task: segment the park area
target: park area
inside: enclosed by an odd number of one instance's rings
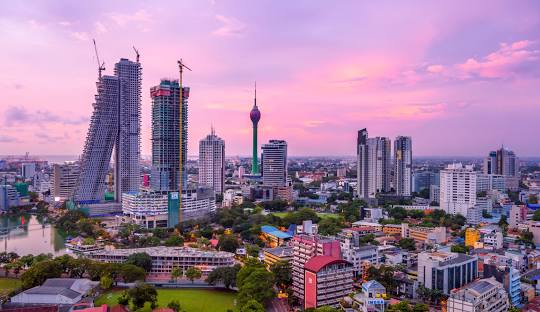
[[[182,309],[188,312],[225,312],[229,309],[234,309],[236,292],[232,291],[213,289],[195,289],[177,288],[175,289],[157,289],[158,297],[157,303],[158,307],[167,307],[168,303],[174,300],[179,301]],[[118,297],[120,297],[123,291],[121,290],[117,290],[115,291],[106,293],[99,297],[94,301],[96,307],[105,304],[110,306],[114,306],[118,304]],[[143,311],[147,312],[151,311],[150,305],[147,303]]]
[[[0,278],[0,296],[8,295],[11,291],[18,289],[21,285],[21,283],[20,279],[8,278]]]

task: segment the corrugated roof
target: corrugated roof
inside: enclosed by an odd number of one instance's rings
[[[283,239],[291,238],[292,236],[289,234],[281,231],[274,227],[274,226],[265,225],[261,227],[261,231],[267,234],[274,236],[278,238]]]

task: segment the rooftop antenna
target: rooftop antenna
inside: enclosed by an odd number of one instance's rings
[[[100,62],[98,52],[96,42],[94,38],[93,41],[96,56],[98,65],[98,74],[100,79],[102,76],[102,71],[106,70],[105,69],[104,61],[103,63]]]
[[[257,84],[255,80],[254,96],[254,105],[257,106],[256,100],[257,94],[257,88],[256,90]]]
[[[135,47],[134,45],[133,48],[134,52],[135,50],[136,56],[136,62],[139,63],[139,59],[140,55],[139,52]]]

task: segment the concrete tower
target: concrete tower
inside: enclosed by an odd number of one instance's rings
[[[257,106],[256,99],[256,83],[255,85],[255,90],[254,105],[250,113],[250,118],[253,124],[253,147],[252,170],[252,174],[259,174],[258,157],[258,146],[257,139],[258,135],[257,131],[258,127],[258,123],[261,117],[261,114]]]

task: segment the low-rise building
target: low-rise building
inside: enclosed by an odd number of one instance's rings
[[[46,280],[41,286],[37,286],[26,290],[12,297],[10,302],[20,304],[44,304],[67,305],[71,305],[77,303],[95,287],[99,284],[97,282],[93,282],[88,279],[62,278],[52,278]]]
[[[386,309],[389,301],[387,299],[386,288],[376,280],[371,280],[362,284],[362,288],[360,293],[354,295],[353,300],[353,307],[354,311],[365,312],[384,312]]]
[[[434,243],[438,244],[446,242],[447,238],[446,233],[446,227],[433,227],[435,228],[427,227],[411,227],[406,223],[401,224],[402,230],[401,236],[404,238],[411,238],[417,241],[425,243]]]
[[[480,240],[480,231],[474,228],[467,228],[465,232],[465,246],[469,246],[474,247],[476,243]]]
[[[273,226],[267,225],[263,225],[261,228],[261,238],[271,247],[275,247],[280,246],[285,242],[291,239],[292,235],[288,233],[281,231]]]
[[[494,278],[488,278],[475,281],[458,290],[451,293],[448,299],[446,308],[447,312],[501,312],[509,310],[509,304],[507,295],[501,283],[497,282]]]
[[[352,292],[353,284],[353,265],[345,260],[330,256],[314,256],[304,264],[304,278],[305,282],[304,297],[304,308],[315,308],[323,306],[330,306],[335,307],[339,306],[339,300],[348,295]]]
[[[192,267],[198,268],[204,273],[208,273],[218,267],[234,266],[234,254],[229,252],[217,251],[205,251],[193,248],[185,247],[168,247],[161,246],[157,247],[105,250],[86,253],[86,257],[92,260],[107,263],[124,263],[129,256],[136,253],[147,253],[152,259],[152,268],[150,273],[155,274],[170,274],[174,268],[180,268],[183,272]]]
[[[292,258],[293,253],[293,249],[290,247],[284,246],[280,246],[282,247],[268,248],[263,249],[264,261],[268,268],[269,267],[274,264],[282,261],[289,262]]]

